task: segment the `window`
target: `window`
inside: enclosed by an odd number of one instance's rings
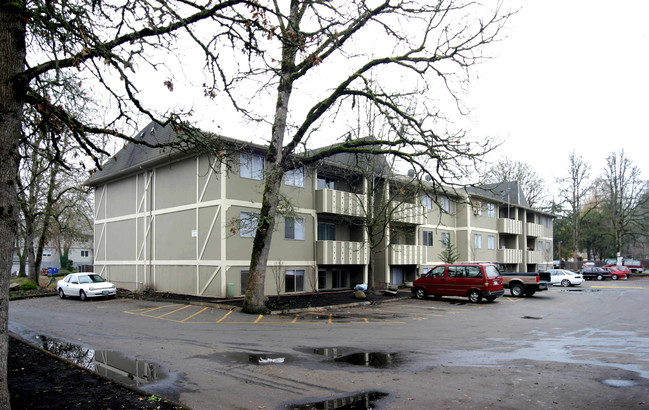
[[[548,217],[546,217],[546,228],[551,228],[552,226],[552,218]]]
[[[284,181],[286,185],[300,187],[304,187],[304,168],[300,168],[286,171],[284,177]]]
[[[244,295],[247,287],[247,285],[249,274],[249,270],[241,270],[240,275],[240,283],[241,295]]]
[[[443,211],[447,213],[450,213],[451,209],[451,203],[449,198],[445,196],[441,198],[441,206]]]
[[[335,234],[335,233],[336,228],[334,224],[326,223],[318,223],[318,240],[335,240],[336,235]]]
[[[347,281],[348,273],[347,271],[339,270],[333,270],[332,273],[332,288],[346,288],[347,286]]]
[[[304,290],[304,282],[305,270],[286,270],[285,275],[286,275],[285,280],[285,292],[299,292]]]
[[[495,204],[491,203],[488,203],[487,206],[487,214],[489,218],[495,218],[496,213],[495,212]]]
[[[437,266],[437,267],[431,269],[427,269],[429,270],[423,274],[426,276],[431,277],[443,277],[444,275],[445,270],[445,266]]]
[[[318,177],[317,182],[317,189],[335,189],[335,183],[333,179],[325,177]]]
[[[240,237],[254,237],[257,226],[258,218],[259,214],[245,211],[241,211],[240,216],[239,227]]]
[[[551,255],[551,242],[547,241],[545,247],[546,245],[546,253],[547,255]]]
[[[480,234],[474,234],[474,245],[475,249],[481,249],[482,247],[482,235]]]
[[[488,235],[488,249],[491,250],[495,249],[496,248],[495,241],[495,236],[493,235]]]
[[[326,285],[327,281],[327,277],[326,270],[322,270],[322,269],[318,271],[318,289],[326,289],[327,287]]]
[[[449,277],[465,277],[465,267],[463,266],[450,266],[448,267]]]
[[[480,201],[473,201],[472,206],[473,211],[474,215],[481,215],[482,213],[482,202]]]
[[[304,240],[305,238],[304,218],[291,218],[287,217],[285,220],[285,239]]]
[[[422,201],[422,206],[423,206],[428,209],[431,210],[433,209],[433,201],[431,197],[426,194],[422,194],[421,203]]]
[[[480,278],[482,277],[482,273],[480,267],[476,266],[467,266],[466,269],[466,274],[468,278]]]
[[[447,248],[450,243],[451,240],[450,233],[446,232],[443,232],[441,235],[441,240],[442,246],[443,248]]]
[[[88,257],[89,255],[89,251],[87,250],[81,250],[81,257]]]
[[[253,154],[247,153],[240,153],[240,177],[245,178],[259,180],[263,178],[264,161],[264,157],[260,155]]]
[[[422,244],[425,246],[433,246],[433,231],[423,231],[423,240]]]

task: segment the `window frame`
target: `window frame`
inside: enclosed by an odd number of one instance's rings
[[[284,271],[285,279],[285,284],[284,289],[286,293],[304,292],[304,281],[306,273],[304,269],[288,269]],[[292,282],[294,288],[291,290],[288,289],[289,283],[288,276],[290,276],[294,278]],[[301,289],[297,289],[298,281],[299,276],[301,279]],[[289,275],[289,272],[293,274]],[[298,273],[301,272],[301,275]]]
[[[490,218],[495,218],[496,216],[495,208],[496,208],[494,203],[487,203],[487,216]]]
[[[301,217],[285,217],[285,234],[284,238],[291,240],[305,240],[305,218]]]
[[[304,187],[304,180],[305,178],[304,167],[299,167],[299,168],[288,170],[284,173],[284,184],[288,186],[299,187]]]
[[[318,222],[317,240],[322,241],[335,241],[336,235],[336,224],[327,222]],[[325,227],[326,225],[327,229],[323,231],[325,233],[324,238],[322,237],[321,236],[321,226]],[[329,234],[333,233],[333,239],[329,238]]]
[[[251,211],[240,211],[239,232],[239,236],[243,238],[255,238],[257,228],[259,213]]]
[[[424,230],[422,232],[422,245],[425,246],[433,247],[434,241],[434,231]]]
[[[441,240],[442,248],[448,248],[448,246],[446,243],[445,239],[448,238],[449,245],[451,241],[451,236],[450,232],[442,232],[441,235]]]
[[[450,213],[451,211],[451,202],[449,197],[447,196],[442,196],[440,200],[441,206],[443,212]]]
[[[424,193],[423,193],[421,198],[421,202],[422,206],[429,210],[432,210],[433,208],[433,200],[428,194]]]
[[[495,235],[488,235],[488,249],[491,250],[495,250],[496,248],[496,246]]]
[[[240,155],[240,177],[242,178],[256,180],[263,180],[263,173],[265,166],[265,161],[263,156],[258,154],[242,152]]]
[[[474,249],[482,249],[482,234],[476,233],[474,233]]]

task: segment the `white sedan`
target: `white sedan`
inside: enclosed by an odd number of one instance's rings
[[[566,287],[582,284],[584,280],[581,274],[573,272],[568,270],[558,269],[548,270],[549,274],[550,272],[551,282],[554,286],[560,284],[560,285]]]
[[[75,273],[67,275],[64,279],[57,281],[58,291],[60,298],[71,297],[79,297],[82,301],[92,297],[115,297],[116,293],[116,286],[112,283],[108,282],[98,274],[92,273]]]

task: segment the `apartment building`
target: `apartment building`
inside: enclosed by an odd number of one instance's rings
[[[265,291],[268,295],[329,289],[348,289],[373,277],[376,285],[399,284],[414,280],[425,269],[439,263],[443,239],[448,238],[460,254],[460,260],[503,262],[510,270],[535,270],[552,263],[552,215],[530,209],[521,196],[516,184],[471,191],[405,195],[413,186],[411,177],[391,175],[364,177],[346,164],[342,155],[313,167],[286,172],[281,193],[292,206],[292,211],[276,223],[266,275]],[[85,182],[95,191],[95,270],[120,287],[135,290],[153,290],[216,297],[237,296],[243,293],[247,279],[256,216],[261,206],[265,147],[223,138],[224,150],[233,153],[226,162],[216,162],[210,156],[189,150],[171,150],[128,144]],[[136,136],[152,144],[168,142],[177,137],[172,130],[152,123]],[[379,211],[379,204],[388,204],[389,215],[383,229],[368,231],[366,225],[368,210]]]

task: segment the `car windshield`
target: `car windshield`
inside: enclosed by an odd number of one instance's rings
[[[92,283],[92,281],[88,275],[79,275],[78,277],[79,283]]]
[[[101,282],[105,282],[105,279],[100,276],[101,275],[95,274],[91,274],[93,275],[88,275],[89,279],[93,282],[96,283]]]

